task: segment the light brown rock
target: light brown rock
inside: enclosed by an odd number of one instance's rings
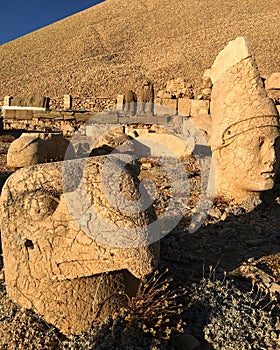
[[[190,116],[191,106],[192,100],[188,98],[179,98],[178,101],[178,114],[184,116]]]
[[[179,137],[179,136],[166,133],[159,134],[155,133],[147,133],[136,138],[136,140],[150,149],[150,155],[157,157],[162,156],[179,158],[184,157],[188,157],[192,155],[193,147],[182,138]]]
[[[137,190],[137,179],[130,170],[125,169],[116,185],[113,175],[118,171],[118,162],[110,166],[109,178],[103,179],[107,157],[94,157],[86,160],[78,160],[41,164],[17,170],[6,182],[1,195],[2,209],[1,236],[3,247],[6,286],[8,295],[21,306],[32,309],[43,315],[46,321],[56,325],[64,334],[80,333],[89,329],[92,323],[97,320],[103,320],[119,309],[125,300],[117,292],[135,293],[139,279],[143,278],[154,270],[157,264],[159,255],[159,247],[158,243],[150,244],[151,235],[149,225],[155,214],[150,210],[141,210],[134,207],[132,212],[127,204],[124,211],[118,204],[119,196],[127,199],[128,203],[134,203],[139,197]]]
[[[67,151],[67,159],[75,158],[74,150],[72,146],[69,141],[64,138],[62,134],[52,133],[23,133],[19,138],[12,142],[9,148],[7,156],[7,165],[11,167],[24,167],[41,163],[57,161],[62,161],[64,158]]]
[[[280,90],[280,72],[278,72],[270,75],[270,77],[266,80],[265,84],[265,88],[268,90]]]
[[[191,108],[190,115],[194,117],[196,116],[208,114],[209,112],[209,101],[205,100],[199,100],[193,99],[195,100],[191,100]]]
[[[278,113],[272,100],[268,98],[255,62],[245,39],[239,37],[234,41],[230,42],[226,48],[220,52],[211,70],[211,78],[214,83],[212,91],[211,106],[212,127],[209,141],[212,149],[216,175],[216,195],[228,198],[237,202],[241,202],[253,196],[259,197],[260,192],[273,188],[276,170],[278,166],[275,149],[276,145],[276,140],[279,136],[279,128]]]
[[[168,115],[173,116],[177,115],[178,104],[178,100],[176,99],[156,98],[154,104],[154,114],[157,115]]]

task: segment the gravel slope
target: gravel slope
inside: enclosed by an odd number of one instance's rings
[[[137,90],[145,77],[154,81],[159,89],[170,77],[185,77],[198,87],[203,71],[211,65],[217,54],[229,41],[240,35],[246,35],[252,43],[262,76],[266,76],[272,72],[280,70],[280,47],[278,22],[280,9],[278,0],[233,0],[229,1],[217,0],[191,0],[187,1],[173,0],[140,0],[132,2],[125,0],[107,0],[107,1],[6,44],[0,46],[0,100],[6,95],[29,94],[35,92],[55,97],[68,93],[81,96],[113,96],[125,89],[133,87]]]

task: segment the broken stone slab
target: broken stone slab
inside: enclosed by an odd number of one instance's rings
[[[265,88],[268,90],[280,90],[280,72],[275,72],[277,73],[272,73],[268,79],[266,80],[265,84]]]
[[[56,161],[60,161],[64,159],[67,148],[69,157],[71,152],[71,158],[75,158],[75,153],[73,148],[69,141],[64,138],[62,134],[58,133],[23,133],[19,138],[12,142],[8,150],[7,157],[7,165],[11,167],[15,167],[17,168],[24,167],[40,163],[51,162]]]
[[[211,145],[215,169],[215,183],[216,195],[240,203],[254,197],[259,198],[261,192],[271,189],[274,185],[279,160],[276,156],[276,141],[279,136],[279,119],[277,110],[272,99],[268,98],[257,66],[245,38],[239,37],[235,40],[230,42],[226,48],[220,52],[211,69],[211,77],[213,84],[210,109],[212,121],[209,144]]]
[[[159,238],[149,225],[155,218],[152,208],[142,210],[142,203],[138,204],[139,195],[136,175],[128,168],[122,166],[123,172],[119,173],[120,160],[110,164],[108,177],[104,183],[103,177],[108,157],[94,157],[85,159],[36,165],[18,170],[8,178],[1,193],[1,237],[3,248],[6,287],[9,297],[21,306],[32,309],[42,315],[46,321],[56,326],[65,334],[79,334],[90,329],[93,322],[104,320],[114,314],[125,302],[125,298],[120,293],[135,294],[139,280],[151,273],[157,265],[159,257],[159,244],[155,243]],[[125,210],[118,204],[120,196],[130,204],[125,206]],[[113,174],[121,174],[117,183]]]

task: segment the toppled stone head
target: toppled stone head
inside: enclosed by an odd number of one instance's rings
[[[213,65],[210,74],[213,85],[210,109],[212,118],[211,134],[209,143],[212,149],[215,168],[215,183],[216,195],[241,203],[251,197],[258,197],[262,191],[270,190],[274,185],[279,158],[277,153],[279,138],[279,117],[273,101],[268,98],[254,58],[245,37],[240,37],[229,43],[224,50],[220,52]]]
[[[117,180],[114,176],[119,170],[117,162],[108,164],[108,177],[103,176],[108,158],[105,156],[36,165],[18,170],[6,181],[1,194],[1,237],[3,248],[6,287],[8,295],[21,306],[32,309],[44,316],[45,320],[53,324],[66,334],[77,334],[89,330],[93,321],[102,320],[110,316],[120,308],[124,301],[120,292],[135,296],[138,281],[151,273],[156,267],[159,257],[159,243],[149,244],[147,240],[150,234],[149,225],[155,219],[154,212],[150,207],[145,210],[130,210],[130,206],[139,198],[137,178],[132,167],[124,167]],[[121,207],[122,202],[126,204],[125,208]]]

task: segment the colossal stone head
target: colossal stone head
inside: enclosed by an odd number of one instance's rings
[[[104,156],[60,162],[40,164],[20,169],[10,176],[3,188],[1,196],[1,238],[3,249],[6,288],[9,296],[22,307],[31,308],[44,316],[45,320],[53,324],[66,334],[78,334],[89,329],[93,321],[102,320],[116,312],[124,302],[120,292],[134,295],[137,289],[138,279],[143,279],[156,268],[159,257],[159,244],[148,242],[150,233],[149,224],[156,219],[152,208],[142,209],[140,199],[138,208],[132,205],[138,202],[139,195],[137,177],[133,165],[119,169],[120,161],[110,162],[108,176],[104,177],[105,168],[109,158]],[[119,206],[124,202],[125,208]],[[120,175],[116,180],[115,173]]]
[[[248,44],[245,38],[240,37],[229,43],[227,47],[219,53],[211,69],[210,75],[213,85],[210,108],[212,119],[211,135],[209,143],[212,149],[215,168],[215,185],[216,195],[240,203],[253,196],[259,196],[261,192],[271,189],[274,185],[278,163],[277,144],[279,140],[279,116],[273,101],[267,97],[262,80]]]

